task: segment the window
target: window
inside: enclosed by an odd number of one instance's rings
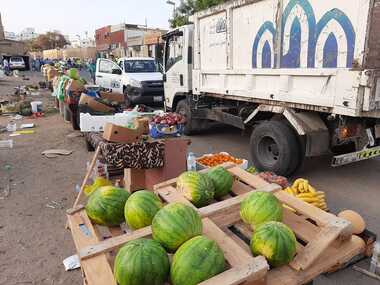
[[[173,35],[168,41],[167,43],[166,58],[165,66],[167,71],[176,63],[182,60],[183,56],[183,50],[184,42],[183,44],[184,39],[183,35]]]
[[[106,60],[101,60],[99,64],[99,72],[104,73],[112,73],[112,71],[114,64],[113,62]]]
[[[156,61],[152,60],[126,60],[125,63],[125,72],[128,73],[146,73],[161,72],[160,66]]]

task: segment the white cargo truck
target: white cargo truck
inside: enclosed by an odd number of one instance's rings
[[[250,143],[251,155],[255,166],[261,170],[273,171],[283,175],[290,175],[297,170],[305,158],[329,154],[333,155],[332,165],[337,166],[374,157],[380,154],[380,0],[332,0],[328,1],[314,0],[236,0],[197,13],[191,17],[192,24],[172,30],[164,36],[166,42],[164,83],[166,107],[187,116],[186,134],[190,134],[206,126],[211,121],[218,121],[243,129],[253,129]]]

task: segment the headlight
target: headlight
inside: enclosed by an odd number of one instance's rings
[[[130,84],[132,87],[141,88],[142,88],[142,83],[139,81],[134,79],[130,79]]]

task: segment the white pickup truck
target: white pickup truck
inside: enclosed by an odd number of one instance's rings
[[[111,60],[102,58],[97,60],[96,73],[96,84],[105,89],[125,95],[127,105],[138,104],[164,104],[164,94],[162,69],[159,63],[154,58],[120,58],[117,63]]]
[[[332,166],[337,166],[374,157],[380,156],[380,0],[357,0],[353,1],[339,0],[326,1],[316,0],[235,0],[192,15],[192,24],[175,29],[165,35],[164,84],[167,108],[175,110],[187,117],[186,133],[190,134],[207,125],[208,121],[218,121],[243,129],[253,129],[250,145],[252,159],[257,169],[272,171],[282,175],[291,175],[302,165],[304,158],[329,154],[333,156]]]

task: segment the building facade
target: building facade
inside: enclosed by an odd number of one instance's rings
[[[27,49],[25,43],[20,41],[16,41],[10,40],[5,38],[5,33],[4,28],[2,23],[1,14],[0,15],[0,59],[5,56],[19,55],[23,56],[27,54]]]
[[[116,57],[153,57],[158,59],[162,58],[163,43],[161,39],[162,35],[167,31],[159,29],[151,29],[144,26],[129,24],[118,24],[120,25],[107,26],[96,30],[96,50],[101,57],[109,57],[111,54]]]

